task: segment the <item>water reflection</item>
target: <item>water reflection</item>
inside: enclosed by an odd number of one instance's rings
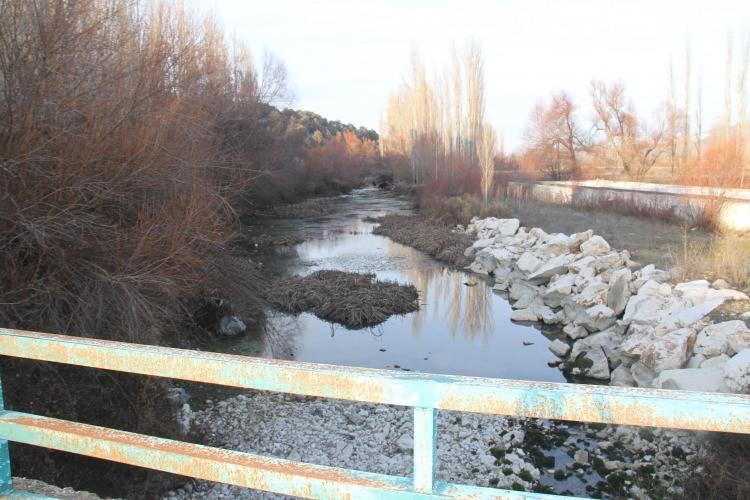
[[[353,330],[321,320],[307,312],[296,316],[275,313],[269,319],[266,340],[260,355],[344,365],[415,370],[430,372],[552,381],[564,380],[559,370],[546,366],[554,358],[547,348],[549,341],[538,329],[513,323],[509,320],[511,308],[504,298],[494,293],[486,282],[479,280],[475,286],[465,286],[466,281],[477,282],[476,277],[447,267],[413,249],[371,233],[374,224],[361,220],[367,216],[378,215],[388,210],[399,209],[394,201],[352,197],[342,201],[335,216],[313,219],[280,221],[275,230],[282,225],[287,232],[296,230],[314,238],[296,246],[292,255],[272,257],[268,264],[289,273],[306,274],[322,269],[375,273],[377,279],[413,284],[420,292],[421,310],[402,316],[393,316],[374,329]],[[249,336],[232,345],[232,352],[248,353],[259,348]]]

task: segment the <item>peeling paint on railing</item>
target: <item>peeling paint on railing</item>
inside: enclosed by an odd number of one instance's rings
[[[418,498],[462,496],[481,498],[552,498],[547,496],[484,488],[434,483],[436,456],[435,409],[586,422],[651,426],[743,433],[750,433],[750,396],[552,383],[401,372],[265,359],[98,340],[0,328],[0,355],[10,356],[251,389],[414,407],[414,476],[410,479],[313,465],[207,447],[26,414],[0,410],[0,438],[211,480],[298,496],[316,498],[339,497]]]

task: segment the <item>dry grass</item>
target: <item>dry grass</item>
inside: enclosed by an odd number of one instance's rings
[[[393,282],[376,281],[374,274],[363,274],[324,270],[304,277],[294,276],[273,284],[269,292],[269,302],[278,309],[296,314],[309,311],[322,319],[338,323],[351,328],[359,328],[375,326],[394,314],[405,314],[419,309],[418,292],[413,285],[403,285]]]
[[[686,499],[693,500],[704,500],[745,499],[750,498],[750,474],[748,474],[748,457],[750,457],[750,436],[715,433],[707,435],[708,452],[700,467],[689,476],[685,485]]]
[[[486,205],[479,196],[470,194],[464,194],[460,196],[448,197],[435,196],[424,198],[420,203],[420,209],[423,215],[433,219],[437,220],[446,225],[453,225],[460,224],[467,225],[472,217],[477,216],[481,218],[492,217],[503,217],[506,211],[504,206],[501,202],[494,200]]]
[[[750,288],[750,235],[716,235],[706,239],[691,238],[689,230],[683,228],[683,238],[681,246],[676,249],[677,261],[674,270],[682,280],[706,278],[711,279],[723,278],[736,287],[747,289]]]
[[[372,233],[386,236],[399,243],[413,247],[431,256],[455,266],[462,267],[470,263],[471,259],[464,256],[464,250],[474,242],[467,234],[452,232],[451,226],[443,224],[436,220],[422,216],[387,215],[377,220],[381,224],[374,229]]]

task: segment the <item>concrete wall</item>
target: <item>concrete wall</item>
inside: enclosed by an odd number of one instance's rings
[[[554,204],[577,205],[587,205],[609,203],[628,203],[647,210],[669,211],[689,223],[694,223],[705,212],[719,211],[719,224],[723,229],[731,231],[750,231],[750,189],[720,189],[673,185],[617,181],[592,180],[594,181],[555,181],[532,183],[510,182],[508,186],[508,196],[528,198]]]

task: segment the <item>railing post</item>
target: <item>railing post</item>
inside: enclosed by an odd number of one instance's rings
[[[432,493],[437,455],[437,439],[436,412],[435,408],[414,407],[414,490],[421,493]]]
[[[8,441],[4,439],[0,439],[0,495],[2,495],[10,493],[12,489],[12,480],[8,445]],[[2,381],[0,376],[0,412],[4,412],[3,399]]]

